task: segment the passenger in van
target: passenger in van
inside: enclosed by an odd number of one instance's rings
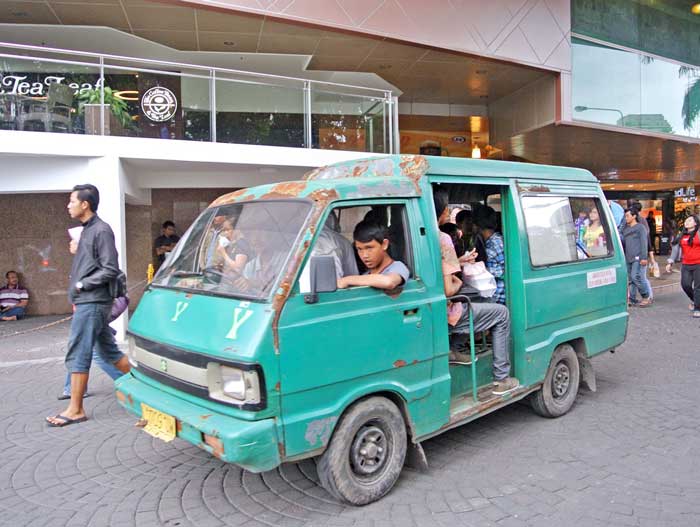
[[[497,213],[490,207],[477,219],[481,234],[484,237],[487,256],[486,263],[486,269],[493,275],[496,280],[496,290],[494,294],[490,301],[501,304],[506,304],[505,280],[505,260],[504,243],[502,235],[496,231],[499,223]]]
[[[319,235],[319,237],[313,249],[312,256],[332,256],[335,264],[337,278],[350,275],[358,275],[359,273],[352,243],[340,233],[340,226],[337,217],[333,211],[328,217]]]
[[[450,335],[457,337],[453,341],[469,337],[469,312],[473,313],[473,324],[475,333],[490,330],[493,338],[493,371],[494,383],[492,393],[500,396],[519,387],[519,381],[510,375],[510,365],[508,347],[510,332],[510,321],[508,309],[505,305],[490,303],[476,303],[471,305],[471,309],[465,308],[460,302],[448,302],[448,322]],[[462,272],[449,235],[441,232],[439,239],[443,270],[444,290],[447,297],[455,296],[462,288],[462,282],[457,276]],[[448,205],[449,199],[447,191],[434,187],[434,202],[438,223],[444,223],[449,217]],[[454,350],[449,351],[449,360],[454,363],[471,364],[470,355]]]
[[[251,245],[246,239],[242,237],[240,232],[235,229],[232,220],[228,219],[223,222],[216,250],[216,253],[223,266],[223,271],[227,274],[240,275],[247,262],[253,258],[254,252]]]
[[[460,258],[466,253],[466,249],[462,232],[455,223],[446,223],[440,226],[440,230],[445,233],[449,235],[453,243],[456,254]]]
[[[355,247],[361,260],[368,270],[362,275],[355,275],[345,276],[337,280],[337,288],[342,289],[354,286],[368,286],[388,291],[392,291],[404,285],[410,276],[409,270],[403,262],[392,259],[388,252],[389,244],[388,232],[386,228],[374,222],[362,220],[354,229],[353,236]]]
[[[465,243],[465,253],[468,253],[472,249],[476,250],[476,257],[475,262],[486,262],[486,250],[483,238],[480,233],[473,220],[474,214],[472,210],[462,210],[456,216],[457,225],[461,229]],[[461,260],[461,263],[466,263],[466,260]]]
[[[589,210],[588,215],[589,223],[586,225],[583,236],[583,240],[586,252],[590,256],[605,256],[607,253],[607,247],[604,229],[602,225],[597,207],[595,205]]]

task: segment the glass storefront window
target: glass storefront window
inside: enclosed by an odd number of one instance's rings
[[[312,127],[313,143],[314,147],[325,149],[382,153],[388,152],[386,120],[387,116],[384,99],[342,94],[333,92],[314,89],[311,96]]]
[[[700,69],[675,63],[638,53],[607,47],[580,39],[573,39],[573,119],[638,129],[648,132],[672,134],[695,138],[700,137],[700,113],[693,110],[700,98]]]
[[[85,133],[85,117],[80,104],[85,93],[100,86],[100,71],[98,65],[71,64],[41,60],[0,57],[0,129],[8,130],[31,131],[81,134]]]
[[[292,147],[304,147],[304,92],[302,83],[291,83],[287,85],[270,85],[270,79],[252,77],[223,79],[216,78],[216,112],[217,142]]]
[[[8,44],[0,45],[0,129],[61,132],[168,139],[387,153],[392,150],[390,93],[356,86],[346,86],[319,81],[234,71],[136,58],[85,56],[78,52],[27,49]],[[35,58],[38,53],[56,58]]]

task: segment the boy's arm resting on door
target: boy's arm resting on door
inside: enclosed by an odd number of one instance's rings
[[[343,277],[338,279],[337,284],[338,288],[342,289],[354,286],[367,286],[379,289],[391,290],[403,285],[404,279],[397,273],[390,273],[388,274],[380,274],[352,275]]]

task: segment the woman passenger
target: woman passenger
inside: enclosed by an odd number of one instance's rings
[[[232,221],[227,219],[223,222],[217,247],[217,254],[223,263],[223,270],[224,274],[229,274],[240,275],[248,261],[253,258],[254,252],[249,242],[241,236],[241,233],[234,228]]]
[[[588,215],[589,223],[584,229],[583,240],[586,250],[589,256],[603,256],[607,255],[607,247],[604,230],[600,220],[599,213],[596,206],[593,206],[590,210]]]

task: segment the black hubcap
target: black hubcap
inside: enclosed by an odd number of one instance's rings
[[[381,470],[385,464],[388,452],[387,439],[384,431],[378,425],[364,425],[358,432],[352,444],[350,452],[352,465],[356,473],[361,476],[372,476]]]

